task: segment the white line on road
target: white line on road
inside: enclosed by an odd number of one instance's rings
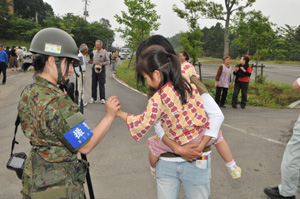
[[[279,144],[285,146],[286,146],[286,144],[282,142],[274,140],[269,138],[263,137],[263,136],[252,133],[250,133],[242,129],[235,127],[232,126],[224,123],[222,124],[227,127],[241,132],[245,134],[250,135],[254,137],[268,141],[274,143]]]
[[[19,74],[7,77],[7,79],[10,79],[24,74],[25,73],[21,73]]]
[[[268,138],[252,133],[247,132],[247,131],[230,125],[223,123],[223,125],[227,127],[241,132],[245,134],[250,135],[257,138],[261,139],[277,144],[281,145],[286,146],[286,144],[282,142],[278,141]],[[121,84],[130,89],[136,92],[145,96],[147,96],[147,95],[131,87],[117,78],[115,75],[116,74],[112,74],[113,78]]]

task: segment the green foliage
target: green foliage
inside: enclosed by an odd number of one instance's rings
[[[0,24],[1,36],[3,39],[7,39],[9,38],[9,34],[7,34],[7,28],[10,26],[11,16],[9,13],[9,11],[8,4],[6,0],[0,0]]]
[[[217,58],[221,58],[223,57],[224,43],[224,29],[221,24],[222,23],[217,23],[216,25],[211,27],[211,28],[204,27],[202,30],[203,34],[203,38],[202,36],[201,40],[203,43],[203,49],[205,56],[212,56]]]
[[[22,18],[27,19],[31,19],[31,20],[36,18],[36,13],[38,16],[38,22],[41,24],[43,24],[43,22],[47,17],[54,16],[54,13],[52,7],[47,3],[42,0],[14,0],[14,12],[19,16]]]
[[[134,88],[144,93],[148,92],[147,91],[147,87],[146,87],[139,85],[139,86],[137,85],[135,67],[135,57],[134,55],[133,60],[128,67],[129,60],[124,61],[118,68],[117,70],[117,74],[116,74],[119,79],[127,84],[133,88]]]
[[[116,21],[120,24],[125,25],[124,29],[120,27],[115,30],[121,33],[121,37],[125,40],[129,47],[136,50],[139,44],[144,40],[149,37],[152,30],[158,30],[159,24],[157,21],[161,18],[154,9],[157,6],[149,0],[124,0],[124,4],[129,8],[127,14],[125,11],[121,11],[121,15],[115,15]]]
[[[184,5],[184,9],[180,9],[175,5],[173,5],[173,10],[180,18],[185,19],[188,25],[190,30],[188,32],[182,33],[181,32],[181,37],[179,41],[182,46],[183,50],[187,51],[187,52],[193,60],[194,65],[199,55],[202,50],[202,43],[201,41],[202,33],[199,26],[198,21],[200,18],[204,16],[205,12],[205,1],[203,0],[193,1],[195,0],[181,0],[181,1]]]
[[[266,48],[270,46],[275,36],[275,34],[272,28],[273,24],[269,21],[269,17],[264,16],[261,11],[251,11],[247,13],[243,12],[238,13],[234,20],[234,26],[231,27],[231,31],[235,36],[233,43],[235,43],[241,48],[248,49],[248,54],[250,50],[252,48],[259,50]]]
[[[169,38],[167,38],[174,48],[176,53],[179,53],[180,52],[182,47],[181,46],[180,42],[179,41],[181,38],[181,33],[178,33],[173,36]]]
[[[272,108],[287,108],[288,105],[300,99],[300,93],[293,90],[291,86],[291,85],[268,82],[265,82],[265,84],[260,84],[250,83],[248,91],[248,100],[247,105],[252,106]],[[207,87],[212,97],[215,97],[216,90],[215,87],[215,81],[211,80],[207,81],[204,81],[204,83]],[[230,87],[228,91],[227,101],[226,99],[227,104],[231,104],[231,101],[233,93],[233,86],[230,86]],[[240,94],[238,99],[238,103],[240,103],[241,94]]]
[[[189,32],[181,33],[181,37],[179,41],[185,51],[189,54],[193,61],[194,65],[195,65],[196,62],[198,57],[199,57],[200,53],[202,50],[202,43],[200,39],[201,39],[202,35],[200,28],[197,28],[197,29],[191,32]]]

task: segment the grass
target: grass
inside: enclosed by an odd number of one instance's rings
[[[291,85],[269,82],[262,84],[254,83],[250,83],[248,91],[248,100],[247,105],[251,106],[273,108],[280,108],[278,109],[286,108],[291,103],[300,99],[300,93],[296,92],[292,89]],[[129,60],[124,61],[118,68],[117,73],[117,77],[130,86],[140,91],[146,93],[148,88],[141,86],[137,87],[136,83],[136,79],[134,67],[135,65],[134,61],[134,57],[129,69],[128,66]],[[215,97],[216,90],[215,85],[215,81],[211,80],[205,80],[204,83],[209,91],[212,97]],[[228,91],[227,104],[231,104],[231,100],[233,92],[233,85],[231,85]],[[240,93],[238,99],[240,103],[241,95]]]
[[[17,46],[17,47],[21,46],[25,46],[29,52],[30,44],[30,42],[27,42],[15,40],[3,40],[2,39],[1,44],[4,46],[5,50],[8,45],[11,49],[12,46]]]

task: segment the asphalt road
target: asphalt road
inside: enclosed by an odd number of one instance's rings
[[[248,107],[244,110],[240,109],[233,109],[228,106],[223,111],[225,118],[222,128],[223,134],[231,149],[237,163],[242,169],[242,178],[235,180],[231,179],[224,163],[213,146],[212,165],[211,198],[216,199],[248,199],[267,198],[262,191],[265,186],[274,186],[280,183],[280,165],[285,146],[290,136],[293,125],[299,115],[299,109],[286,109],[282,110]],[[103,141],[88,156],[91,166],[91,174],[96,198],[101,199],[156,199],[156,183],[150,174],[148,159],[147,137],[154,135],[153,129],[138,143],[130,136],[125,123],[119,119],[116,119]],[[21,182],[16,176],[14,172],[6,169],[6,163],[9,157],[14,128],[14,123],[17,113],[17,105],[22,89],[33,81],[33,73],[12,72],[8,71],[7,85],[0,85],[0,159],[0,199],[11,199],[20,198]],[[143,113],[147,102],[146,97],[122,85],[113,79],[110,66],[107,71],[107,82],[106,87],[107,97],[114,95],[118,96],[125,111],[136,114]],[[98,103],[88,105],[84,110],[87,121],[90,127],[95,127],[105,114],[105,106],[100,104],[98,98]],[[15,152],[29,151],[30,147],[29,143],[19,128],[17,140],[21,143],[15,147]],[[85,101],[90,100],[90,85],[91,81],[90,70],[86,74],[87,83],[86,88]],[[180,199],[185,197],[181,190]],[[296,197],[300,197],[299,191]]]

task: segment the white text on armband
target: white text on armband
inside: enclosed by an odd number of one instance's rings
[[[83,122],[73,128],[68,132],[65,135],[64,133],[64,137],[72,146],[72,147],[76,149],[83,145],[93,134],[93,133],[84,120]]]

